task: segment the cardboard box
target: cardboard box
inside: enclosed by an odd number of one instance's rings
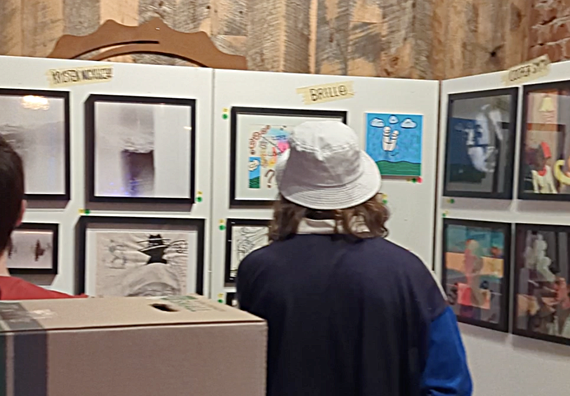
[[[199,296],[185,296],[168,298],[115,298],[23,301],[19,302],[0,302],[0,395],[13,396],[198,396],[228,395],[237,396],[265,396],[267,328],[263,320],[225,305],[216,303]]]

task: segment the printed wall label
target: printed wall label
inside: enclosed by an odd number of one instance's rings
[[[112,80],[113,76],[113,65],[107,65],[105,66],[94,66],[74,68],[54,69],[48,70],[47,75],[49,83],[51,88],[58,87],[64,87],[74,85],[108,82]]]
[[[343,82],[326,84],[306,87],[298,88],[297,93],[304,96],[303,97],[305,105],[315,104],[334,101],[348,99],[354,97],[353,82],[348,80],[347,82]]]
[[[547,54],[529,61],[515,66],[507,70],[503,78],[505,85],[516,85],[531,81],[548,75],[550,71],[550,66],[551,62]]]

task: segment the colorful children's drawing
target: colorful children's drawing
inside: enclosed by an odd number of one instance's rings
[[[276,187],[274,178],[275,174],[275,166],[280,155],[289,149],[288,137],[294,126],[280,125],[276,126],[272,125],[252,125],[252,130],[249,137],[249,148],[250,152],[249,165],[249,189],[275,189]]]
[[[367,123],[366,144],[366,152],[371,156],[378,166],[382,176],[421,176],[423,116],[419,115],[390,114],[376,113],[367,113],[366,118]]]

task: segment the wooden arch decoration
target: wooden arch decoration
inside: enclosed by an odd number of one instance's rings
[[[160,18],[154,18],[139,26],[130,26],[122,25],[113,20],[108,20],[100,26],[98,30],[86,36],[65,35],[60,38],[48,58],[74,59],[93,51],[113,47],[94,56],[90,60],[104,60],[112,57],[131,54],[151,53],[176,57],[190,62],[202,67],[225,69],[247,70],[246,57],[227,54],[219,50],[205,32],[185,33],[174,30],[166,25]]]

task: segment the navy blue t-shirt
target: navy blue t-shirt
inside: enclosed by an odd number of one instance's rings
[[[407,396],[420,395],[430,347],[430,325],[449,308],[439,287],[424,264],[412,253],[382,238],[358,239],[335,234],[329,235],[297,235],[285,241],[277,242],[253,252],[241,262],[238,274],[238,299],[241,308],[268,321],[269,329],[267,394],[271,396]],[[456,326],[455,319],[452,314],[445,320]],[[459,344],[459,356],[462,351],[461,339],[456,333]]]

